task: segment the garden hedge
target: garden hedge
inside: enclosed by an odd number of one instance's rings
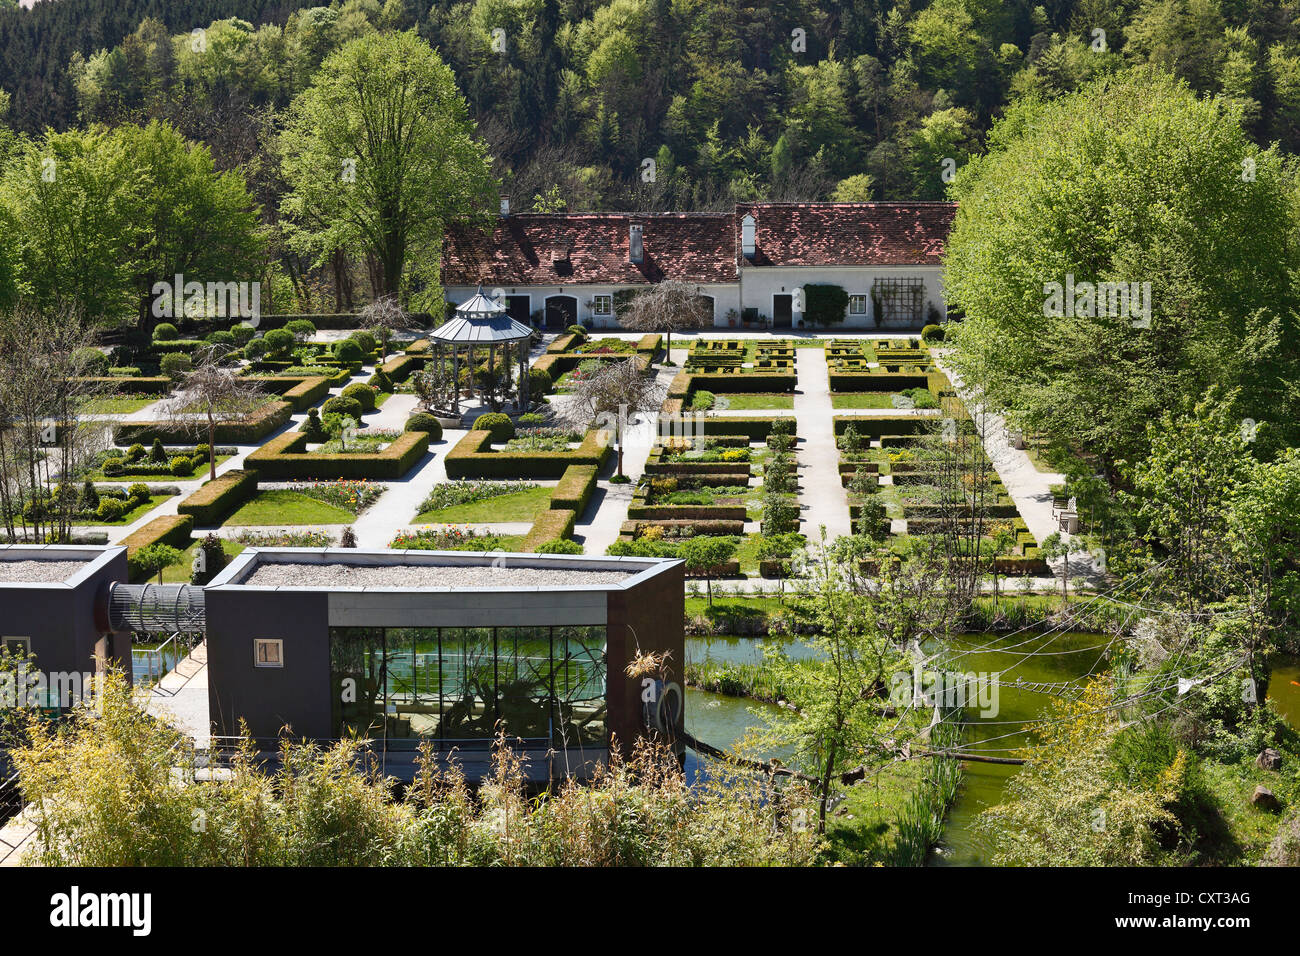
[[[940,426],[942,419],[937,415],[913,415],[909,416],[893,415],[865,415],[861,416],[835,416],[833,420],[834,434],[841,437],[850,424],[855,424],[859,435],[864,439],[878,439],[883,436],[916,435]]]
[[[142,549],[157,544],[164,544],[183,550],[189,547],[194,524],[194,516],[186,514],[164,516],[154,519],[117,543],[126,547],[130,577],[134,579],[140,576],[132,561],[133,556]]]
[[[545,353],[552,354],[564,353],[582,343],[583,339],[575,334],[567,334],[557,337],[547,348]]]
[[[96,376],[78,378],[73,380],[82,383],[110,387],[119,392],[156,395],[166,395],[171,387],[171,379],[167,376]]]
[[[914,374],[877,372],[838,372],[832,369],[829,374],[831,392],[895,392],[915,388],[930,388],[930,375],[923,373]]]
[[[252,498],[258,491],[258,473],[252,470],[232,470],[206,483],[178,504],[177,509],[179,514],[192,516],[196,525],[218,525],[241,505]]]
[[[598,469],[595,465],[570,465],[565,471],[552,493],[550,501],[550,509],[571,510],[580,515],[584,512],[596,488]]]
[[[276,376],[255,379],[258,385],[270,394],[276,394],[292,405],[294,412],[301,412],[313,406],[328,394],[331,387],[331,378],[326,376]]]
[[[246,464],[258,472],[262,480],[398,479],[405,475],[428,451],[429,434],[425,432],[404,432],[381,452],[322,454],[305,452],[308,437],[305,433],[294,431],[276,437],[245,457]]]
[[[552,541],[566,539],[572,536],[578,513],[573,510],[561,508],[551,508],[540,513],[530,530],[521,543],[521,550],[525,552],[534,552],[542,545]]]
[[[523,451],[519,452],[494,451],[490,449],[491,434],[484,430],[471,430],[448,452],[445,463],[448,478],[562,478],[570,465],[603,466],[609,459],[612,453],[607,432],[594,429],[589,431],[578,449],[560,452]]]
[[[289,421],[293,409],[291,403],[284,401],[273,401],[265,404],[243,419],[237,421],[217,423],[215,430],[215,441],[224,444],[254,444]],[[192,444],[197,436],[204,442],[208,439],[206,424],[198,421],[191,423],[151,421],[120,423],[113,428],[114,443],[119,446],[128,446],[135,443],[149,444],[158,438],[165,444]]]

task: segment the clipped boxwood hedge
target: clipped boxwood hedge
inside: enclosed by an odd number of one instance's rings
[[[199,525],[218,525],[241,505],[252,498],[258,490],[258,473],[252,470],[232,470],[206,483],[178,504],[177,509],[180,514],[193,516],[195,523]]]
[[[569,465],[603,466],[613,453],[606,431],[593,429],[589,431],[578,449],[559,452],[514,452],[494,451],[490,449],[491,434],[484,430],[470,430],[448,453],[445,462],[448,478],[562,478]]]
[[[838,436],[842,435],[850,424],[856,425],[858,434],[864,439],[878,439],[886,435],[896,436],[921,434],[937,426],[941,419],[938,415],[914,415],[910,416],[894,415],[865,415],[861,416],[834,416],[833,421],[834,433]]]
[[[331,378],[326,376],[299,377],[295,376],[276,376],[256,379],[257,384],[270,394],[277,394],[292,405],[294,412],[301,412],[314,405],[327,395],[331,387]]]
[[[306,453],[307,433],[292,431],[276,437],[246,457],[246,464],[257,471],[262,480],[284,480],[305,479],[324,480],[369,478],[394,480],[403,477],[428,451],[429,435],[424,432],[404,432],[381,452],[328,454]]]
[[[124,393],[151,394],[166,395],[171,387],[171,379],[167,376],[97,376],[78,378],[74,381],[96,385],[102,385]]]
[[[577,512],[569,509],[551,508],[540,513],[521,544],[521,551],[534,552],[540,546],[549,542],[566,539],[572,535],[577,519]]]
[[[264,404],[242,420],[218,423],[215,429],[215,441],[222,444],[254,444],[289,421],[293,408],[290,402],[275,401]],[[122,423],[115,426],[113,432],[114,443],[119,446],[128,446],[135,443],[151,444],[156,438],[169,445],[192,444],[198,434],[204,442],[208,438],[206,425],[198,422],[187,423],[151,421]]]
[[[116,543],[127,547],[128,573],[130,580],[137,580],[144,576],[133,560],[140,550],[158,544],[163,544],[183,550],[189,547],[194,526],[194,516],[186,514],[159,516]]]
[[[596,487],[598,468],[593,465],[570,465],[565,471],[552,493],[550,501],[550,508],[572,510],[579,514],[583,513]]]

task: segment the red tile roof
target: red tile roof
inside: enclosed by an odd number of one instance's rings
[[[641,214],[624,213],[588,213],[580,214],[515,214],[497,221],[490,234],[462,229],[447,232],[441,278],[444,285],[559,285],[591,283],[625,285],[648,284],[671,278],[703,283],[735,282],[736,274],[731,252],[733,215],[725,213]],[[643,263],[628,263],[629,225],[636,223],[643,225]]]
[[[946,239],[956,212],[956,204],[939,202],[880,203],[758,203],[737,205],[735,213],[735,237],[737,261],[741,262],[741,221],[747,213],[756,219],[756,254],[748,264],[755,266],[878,265],[940,265]]]
[[[825,265],[938,265],[956,209],[954,203],[757,203],[738,205],[733,213],[656,213],[517,214],[497,220],[491,233],[465,228],[451,229],[446,236],[442,272],[443,285],[495,285],[648,284],[671,278],[700,283],[735,282],[738,266]],[[741,252],[741,219],[749,213],[757,220],[757,252],[752,261],[745,261]],[[629,225],[643,225],[644,262],[628,263]]]

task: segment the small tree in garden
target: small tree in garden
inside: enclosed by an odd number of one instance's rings
[[[672,332],[705,328],[712,323],[712,315],[693,285],[677,280],[665,280],[634,296],[619,314],[618,319],[622,327],[629,330],[645,332],[662,332],[666,334],[665,358],[670,356]]]
[[[613,431],[617,442],[617,475],[623,477],[623,455],[626,431],[632,418],[638,415],[656,412],[662,406],[665,390],[652,375],[642,371],[633,358],[621,361],[606,362],[601,369],[576,382],[560,415],[564,421],[573,427],[583,429],[594,425]]]
[[[200,433],[206,431],[208,448],[210,479],[215,479],[216,429],[218,424],[242,419],[266,401],[267,397],[253,381],[239,376],[235,368],[221,365],[218,361],[211,359],[199,365],[185,378],[183,386],[177,397],[164,405],[164,412],[169,420],[180,423]]]
[[[1078,537],[1065,538],[1058,532],[1054,532],[1041,542],[1040,550],[1043,558],[1050,563],[1058,558],[1062,559],[1061,574],[1063,593],[1063,607],[1068,607],[1069,571],[1069,564],[1070,556],[1085,553],[1086,547]]]
[[[392,334],[408,327],[410,322],[409,315],[402,307],[395,295],[389,295],[377,299],[365,307],[360,314],[360,320],[363,328],[373,333],[378,340],[381,351],[381,362],[386,361],[389,341]]]
[[[685,561],[687,573],[705,576],[709,607],[712,606],[711,578],[720,567],[732,558],[737,546],[733,538],[721,536],[701,536],[688,538],[680,544],[679,556]]]

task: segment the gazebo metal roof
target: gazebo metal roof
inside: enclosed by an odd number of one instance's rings
[[[503,306],[495,300],[484,295],[480,287],[470,299],[456,308],[454,317],[432,332],[429,338],[443,345],[491,345],[518,342],[528,338],[533,334],[531,329],[507,315]]]

